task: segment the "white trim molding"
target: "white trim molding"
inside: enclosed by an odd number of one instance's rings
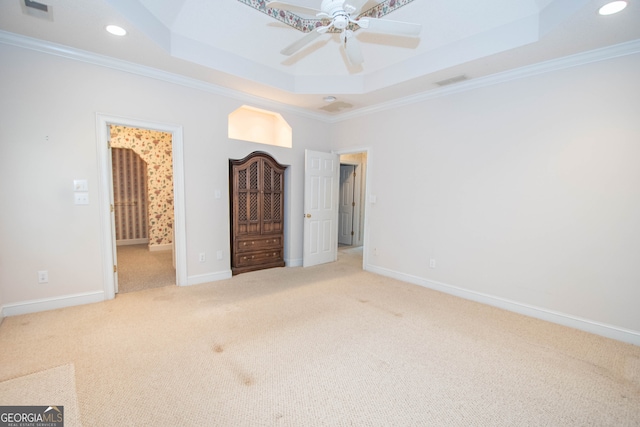
[[[183,129],[180,125],[160,123],[96,113],[97,150],[99,166],[100,204],[101,222],[103,278],[104,282],[104,299],[113,299],[115,295],[115,280],[112,266],[115,264],[113,250],[115,242],[112,232],[112,226],[110,208],[112,196],[111,192],[112,182],[108,144],[109,139],[108,126],[112,124],[163,131],[172,134],[173,179],[174,189],[174,235],[177,286],[187,286],[186,229],[186,217],[184,179]]]
[[[572,55],[469,80],[450,86],[427,90],[407,97],[362,108],[332,116],[328,116],[299,107],[293,106],[224,87],[215,84],[126,61],[58,44],[0,30],[0,43],[11,45],[40,52],[117,70],[224,96],[265,107],[289,112],[328,123],[334,123],[427,100],[536,75],[618,57],[640,53],[640,39]]]
[[[149,239],[147,238],[143,238],[139,239],[116,240],[116,245],[119,246],[140,245],[149,243]]]
[[[287,268],[292,267],[302,267],[303,263],[303,262],[302,258],[296,258],[294,259],[285,259],[285,263]]]
[[[186,286],[190,286],[203,284],[223,280],[232,278],[232,270],[226,270],[220,272],[204,274],[200,275],[189,276],[186,283]]]
[[[483,304],[495,307],[541,320],[569,327],[608,338],[640,346],[640,332],[598,322],[591,320],[522,303],[478,292],[423,278],[368,264],[365,269],[370,272],[444,293]]]
[[[75,306],[101,302],[105,300],[103,291],[91,292],[48,298],[27,301],[6,305],[1,308],[2,315],[7,317],[12,316],[39,312]]]
[[[117,70],[206,92],[239,100],[244,103],[248,103],[265,108],[291,112],[305,117],[322,121],[326,121],[327,117],[323,114],[311,112],[305,109],[289,105],[218,85],[208,82],[119,59],[71,47],[8,32],[0,30],[0,42],[22,48],[40,52],[94,65]]]
[[[402,98],[343,113],[339,116],[331,118],[328,122],[338,122],[375,113],[389,110],[413,104],[427,100],[464,92],[542,74],[624,56],[640,53],[640,39],[623,43],[542,62],[506,71],[472,79],[448,86],[429,90]]]
[[[171,251],[173,248],[173,244],[164,244],[162,245],[157,245],[149,246],[148,249],[150,252],[163,251]]]

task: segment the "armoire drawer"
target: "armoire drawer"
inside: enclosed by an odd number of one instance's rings
[[[238,239],[236,242],[236,253],[242,253],[252,251],[256,251],[265,249],[269,248],[282,249],[282,236],[277,235],[275,236],[263,237],[243,239]]]
[[[235,255],[235,265],[238,267],[244,267],[256,265],[267,264],[274,263],[282,261],[282,252],[280,248],[278,248],[271,250],[265,250],[258,252],[242,254]]]

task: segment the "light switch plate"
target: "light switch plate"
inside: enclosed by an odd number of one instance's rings
[[[88,191],[88,181],[83,179],[73,180],[74,190],[75,191],[81,191],[85,192]]]

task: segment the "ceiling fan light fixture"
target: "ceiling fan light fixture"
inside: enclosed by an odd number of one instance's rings
[[[606,4],[601,7],[598,12],[601,15],[605,16],[614,14],[619,12],[626,8],[628,2],[624,0],[616,0],[618,1],[613,1]]]
[[[111,34],[118,36],[123,36],[127,34],[127,31],[123,28],[119,26],[115,25],[108,25],[105,30]]]
[[[290,56],[304,48],[315,40],[320,35],[329,32],[340,32],[343,50],[346,51],[346,57],[351,67],[360,67],[364,61],[361,48],[357,39],[354,35],[355,29],[370,29],[377,32],[400,36],[418,37],[422,25],[412,23],[368,17],[361,17],[360,10],[368,0],[322,0],[320,9],[307,8],[281,1],[270,1],[266,3],[266,8],[275,8],[276,12],[271,13],[280,13],[284,11],[296,12],[301,11],[306,14],[314,14],[318,18],[326,19],[323,24],[330,21],[326,26],[315,26],[315,29],[308,29],[303,37],[281,50],[281,54]],[[380,0],[376,1],[381,5]],[[395,0],[390,0],[395,4]],[[404,0],[410,2],[414,0]]]

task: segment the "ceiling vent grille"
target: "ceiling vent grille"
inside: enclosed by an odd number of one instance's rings
[[[48,20],[53,21],[52,8],[50,5],[30,0],[21,1],[22,10],[24,14],[39,18]]]
[[[445,86],[461,82],[469,79],[466,75],[460,75],[454,77],[436,82],[435,83],[436,85],[441,86]]]
[[[336,113],[341,112],[342,109],[352,108],[354,106],[353,105],[345,102],[340,101],[334,102],[333,102],[318,109],[326,111],[332,113]]]

